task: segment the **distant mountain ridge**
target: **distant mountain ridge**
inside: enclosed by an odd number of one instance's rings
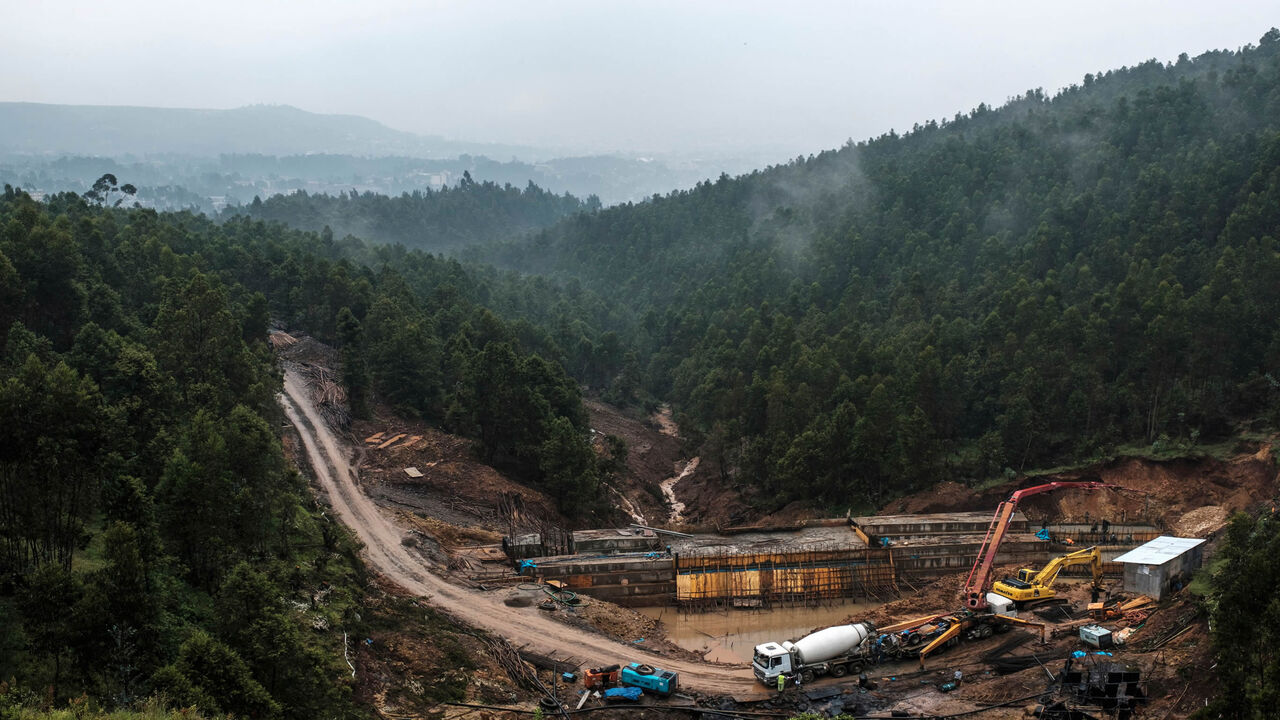
[[[23,154],[81,154],[109,156],[175,154],[213,157],[225,153],[256,153],[274,155],[325,153],[371,156],[454,157],[467,152],[494,155],[520,155],[527,158],[548,156],[547,151],[531,147],[465,142],[395,130],[367,117],[313,113],[286,105],[256,105],[224,110],[117,106],[66,105],[0,101],[0,153]]]

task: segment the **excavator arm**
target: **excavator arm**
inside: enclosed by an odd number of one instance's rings
[[[1095,546],[1054,558],[1031,580],[1032,584],[1039,585],[1047,588],[1052,586],[1061,570],[1070,567],[1088,564],[1092,566],[1095,586],[1101,582],[1101,554]]]
[[[1065,488],[1086,489],[1126,489],[1121,486],[1095,481],[1057,481],[1015,491],[1008,499],[999,505],[993,518],[964,587],[964,596],[967,607],[972,610],[981,610],[987,607],[985,593],[990,583],[991,576],[997,554],[1019,502],[1026,497]]]

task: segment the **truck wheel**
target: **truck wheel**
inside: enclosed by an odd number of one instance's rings
[[[848,668],[844,665],[835,665],[831,668],[830,673],[833,677],[838,678],[845,677],[848,673]]]
[[[858,662],[853,662],[848,667],[848,672],[854,674],[859,674],[863,671],[863,667],[862,663]]]
[[[808,684],[813,682],[815,676],[813,670],[804,670],[801,674],[801,679],[803,683]]]

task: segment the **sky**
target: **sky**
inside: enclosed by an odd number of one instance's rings
[[[668,154],[771,153],[784,158],[834,147],[1004,100],[1034,87],[1053,92],[1093,72],[1256,42],[1269,27],[1280,26],[1280,2],[1239,1],[895,2],[545,0],[442,2],[418,0],[188,2],[184,0],[0,0],[0,101],[208,108],[230,108],[259,103],[292,105],[313,112],[364,115],[401,130],[471,141],[533,145],[574,153],[615,152]]]

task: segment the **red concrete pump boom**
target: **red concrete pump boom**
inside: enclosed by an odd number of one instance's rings
[[[981,610],[987,607],[986,592],[998,550],[1019,502],[1029,496],[1064,488],[1087,489],[1126,489],[1121,486],[1095,481],[1072,481],[1068,482],[1053,482],[1016,491],[1005,501],[1000,504],[990,525],[973,567],[965,583],[964,592],[967,607],[972,610]]]

